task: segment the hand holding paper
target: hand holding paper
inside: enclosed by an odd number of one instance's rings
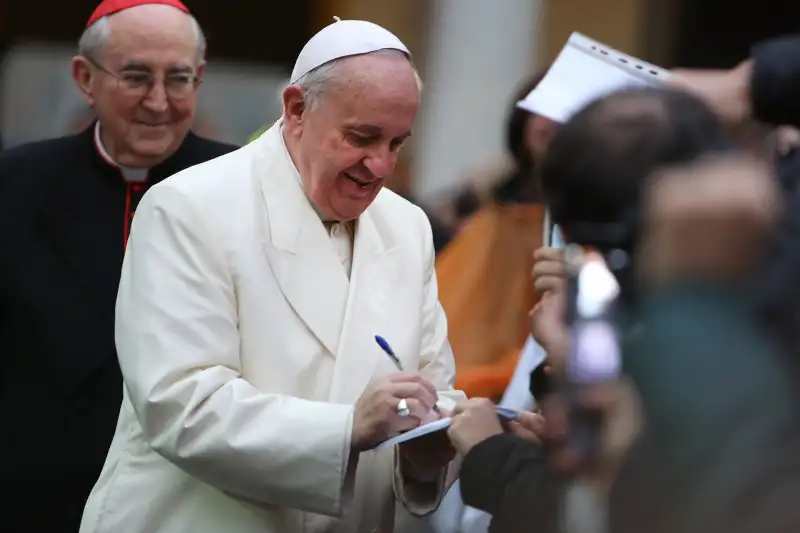
[[[448,435],[453,445],[462,456],[467,454],[473,446],[495,435],[501,434],[505,431],[495,406],[491,401],[485,398],[474,398],[461,403],[456,406],[452,423],[448,430]]]
[[[452,425],[453,417],[445,417],[438,420],[425,424],[404,432],[377,445],[375,449],[380,450],[434,433],[448,429]],[[514,421],[518,419],[520,415],[515,410],[497,406],[493,407],[495,415],[499,420],[506,421]]]
[[[675,87],[692,93],[705,101],[718,115],[726,123],[734,127],[752,119],[750,84],[752,78],[753,60],[747,60],[731,70],[680,69],[673,71],[669,84]]]

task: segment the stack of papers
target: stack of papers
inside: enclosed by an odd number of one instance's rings
[[[522,100],[517,103],[518,107],[560,123],[566,122],[572,115],[590,102],[611,92],[631,87],[661,86],[669,79],[669,73],[663,69],[634,57],[625,54],[574,31],[539,85]]]

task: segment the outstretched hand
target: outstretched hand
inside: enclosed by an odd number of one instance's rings
[[[718,114],[721,120],[730,126],[738,126],[752,119],[750,86],[753,64],[752,60],[747,60],[731,70],[697,69],[676,69],[672,71],[668,83],[674,87],[693,94],[701,99]]]

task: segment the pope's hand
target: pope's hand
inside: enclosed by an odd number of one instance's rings
[[[436,388],[418,374],[409,372],[399,372],[373,381],[367,388],[355,404],[354,421],[350,447],[355,451],[364,451],[372,448],[379,443],[400,433],[416,427],[431,417],[432,410],[437,400]],[[398,405],[404,399],[409,412],[405,417],[398,412]]]

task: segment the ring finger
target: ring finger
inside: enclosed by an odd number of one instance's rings
[[[429,417],[430,410],[421,402],[413,398],[397,399],[398,406],[393,417],[392,425],[395,432],[399,433],[419,426],[422,421]],[[399,407],[407,407],[407,414]]]

